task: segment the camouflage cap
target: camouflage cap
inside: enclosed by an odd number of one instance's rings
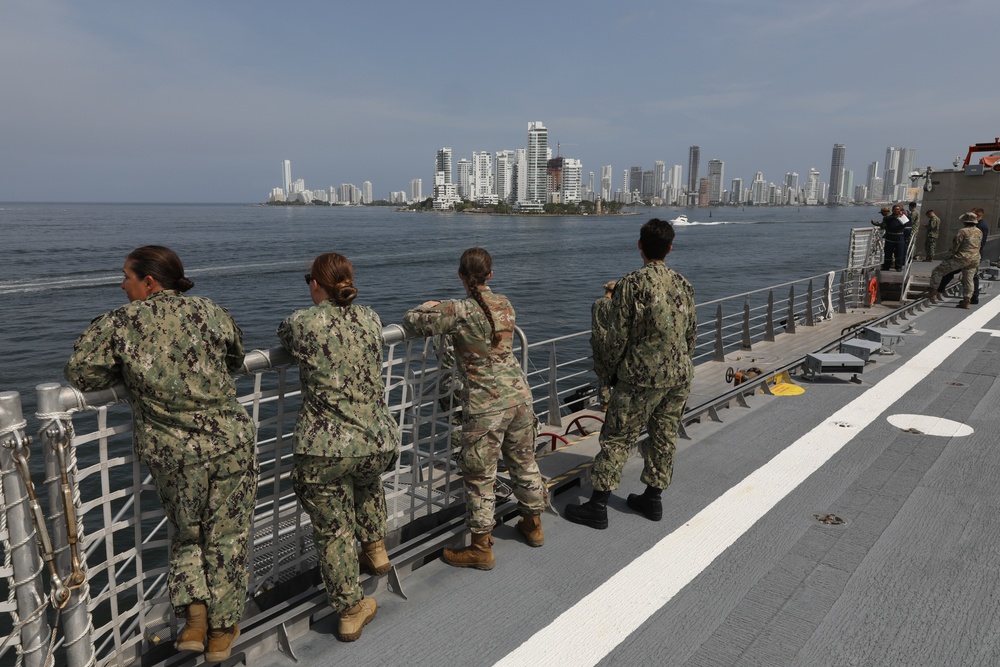
[[[971,212],[966,212],[960,216],[959,220],[965,224],[974,224],[978,222],[978,218],[976,214]]]

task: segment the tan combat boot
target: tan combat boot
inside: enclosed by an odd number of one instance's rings
[[[376,576],[380,576],[388,572],[391,567],[391,563],[388,557],[383,540],[379,540],[371,543],[362,543],[362,548],[358,555],[360,570]]]
[[[940,300],[938,290],[931,288],[928,293],[928,299],[930,303],[934,303]]]
[[[220,662],[230,658],[232,647],[240,633],[239,626],[235,624],[229,628],[210,629],[208,635],[208,642],[207,649],[204,656],[206,662]]]
[[[539,514],[525,514],[521,519],[516,526],[520,533],[525,537],[528,544],[533,547],[541,547],[544,543],[544,537]]]
[[[341,612],[338,627],[338,637],[341,641],[350,642],[357,640],[361,636],[363,627],[376,617],[377,603],[374,598],[363,598],[361,601],[346,611]]]
[[[957,308],[966,309],[970,309],[970,298],[963,298],[956,306]]]
[[[185,616],[185,626],[178,635],[175,644],[175,648],[180,651],[196,651],[200,653],[205,650],[205,640],[208,632],[207,609],[205,602],[197,601],[189,604],[186,609]]]
[[[491,570],[494,566],[495,562],[492,552],[493,539],[490,533],[473,533],[470,546],[455,550],[447,548],[443,549],[443,559],[450,565],[457,567],[469,567],[484,570]]]

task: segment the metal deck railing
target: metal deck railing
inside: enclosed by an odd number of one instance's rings
[[[179,625],[165,595],[169,530],[150,478],[132,452],[130,412],[121,389],[84,394],[55,383],[39,385],[34,431],[29,431],[17,392],[0,392],[0,468],[2,472],[0,528],[4,556],[0,602],[1,665],[49,666],[190,664],[195,658],[173,652],[172,641]],[[297,369],[283,349],[250,352],[237,379],[239,398],[258,425],[258,448],[261,470],[254,520],[247,607],[239,649],[248,657],[286,645],[322,604],[308,517],[300,508],[291,486],[292,434],[301,397]],[[387,400],[402,437],[399,462],[383,477],[388,508],[390,553],[448,526],[457,531],[464,513],[463,486],[452,456],[457,404],[453,389],[457,380],[439,338],[406,340],[400,326],[385,327],[384,372]],[[865,273],[873,267],[848,268],[698,305],[698,340],[694,356],[696,363],[773,338],[775,329],[792,331],[845,308],[865,307]],[[536,413],[543,423],[557,425],[585,399],[596,380],[592,370],[588,330],[529,345],[521,331],[515,345],[532,389]],[[45,456],[44,474],[24,458],[41,447]],[[36,496],[49,502],[49,511],[32,511],[32,482],[38,482]],[[58,610],[49,597],[68,589],[68,598]],[[39,535],[51,535],[51,549],[38,548]],[[74,562],[86,578],[74,584]],[[30,518],[44,516],[41,534]]]

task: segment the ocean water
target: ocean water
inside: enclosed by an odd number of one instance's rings
[[[372,306],[386,324],[400,321],[405,310],[426,300],[464,296],[456,271],[460,254],[468,246],[488,248],[494,259],[493,289],[509,296],[516,310],[518,324],[533,342],[589,328],[591,302],[602,294],[602,284],[642,265],[636,244],[639,228],[650,216],[671,219],[686,214],[691,224],[676,226],[677,236],[667,263],[693,282],[698,303],[840,268],[846,264],[850,227],[867,226],[871,209],[814,207],[685,209],[679,208],[638,209],[637,215],[565,217],[500,216],[398,212],[388,207],[274,207],[243,205],[0,204],[0,391],[20,391],[26,411],[33,410],[34,387],[41,382],[62,381],[62,368],[78,335],[97,316],[126,302],[119,284],[125,255],[138,245],[163,244],[177,251],[195,285],[191,293],[208,297],[228,308],[243,331],[247,350],[277,346],[275,327],[291,311],[312,305],[302,276],[317,253],[339,251],[354,263],[359,302]]]

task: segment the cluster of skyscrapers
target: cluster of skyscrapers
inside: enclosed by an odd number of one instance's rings
[[[742,178],[734,178],[726,190],[725,163],[719,159],[708,160],[706,177],[700,175],[701,148],[696,146],[689,147],[687,181],[682,180],[683,165],[675,164],[668,169],[665,162],[657,159],[651,171],[636,165],[622,171],[620,187],[614,187],[612,165],[601,166],[599,184],[592,170],[585,179],[581,160],[562,156],[558,147],[554,158],[548,139],[548,130],[541,121],[528,122],[527,144],[524,148],[473,152],[471,158],[454,159],[452,148],[439,148],[435,155],[432,199],[435,210],[447,210],[466,200],[484,206],[505,203],[522,212],[541,212],[545,204],[577,204],[583,201],[616,201],[626,204],[698,206],[743,205],[838,205],[907,200],[915,195],[909,178],[915,166],[915,149],[887,147],[884,168],[880,173],[878,160],[869,165],[866,183],[854,185],[854,172],[845,168],[846,145],[834,144],[828,183],[821,180],[819,171],[812,167],[801,184],[797,172],[788,172],[780,183],[766,181],[759,170],[748,185]],[[322,190],[307,190],[302,179],[292,180],[290,160],[282,161],[282,187],[272,189],[268,202],[351,204],[370,204],[373,200],[371,181],[365,181],[360,189],[351,183]],[[389,200],[393,205],[423,201],[423,180],[411,179],[409,191],[391,192]]]

